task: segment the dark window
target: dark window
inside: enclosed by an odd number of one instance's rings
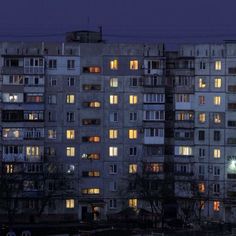
[[[198,138],[200,141],[204,141],[205,139],[205,131],[200,130],[198,134]]]
[[[220,131],[214,131],[214,141],[220,141]]]

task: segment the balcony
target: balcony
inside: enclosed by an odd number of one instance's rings
[[[149,145],[156,144],[164,144],[164,137],[161,137],[155,136],[153,137],[144,137],[144,144],[151,144]]]
[[[227,144],[236,145],[236,138],[228,138],[227,140]]]
[[[25,155],[23,154],[3,154],[3,162],[24,162],[25,160]]]

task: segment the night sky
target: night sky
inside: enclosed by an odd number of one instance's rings
[[[0,15],[0,41],[8,40],[21,41],[21,40],[34,41],[48,40],[53,41],[62,41],[64,32],[76,30],[97,30],[99,26],[103,26],[104,38],[109,41],[113,41],[128,42],[133,41],[142,42],[146,41],[150,42],[161,41],[167,42],[168,47],[175,47],[176,43],[195,42],[220,42],[225,39],[236,39],[236,0],[1,0]]]

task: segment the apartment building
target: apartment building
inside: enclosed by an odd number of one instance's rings
[[[217,44],[204,44],[182,45],[177,52],[166,52],[163,44],[111,43],[102,42],[101,33],[85,32],[68,33],[66,43],[30,43],[4,42],[0,43],[1,59],[1,100],[0,104],[1,116],[1,165],[2,169],[1,182],[10,183],[15,188],[7,188],[2,197],[8,207],[1,209],[2,217],[10,210],[17,221],[24,214],[25,221],[74,220],[99,220],[130,207],[151,210],[148,202],[141,199],[136,187],[136,175],[146,171],[151,179],[150,192],[154,191],[156,187],[155,181],[163,180],[162,184],[171,183],[176,198],[175,205],[180,214],[191,198],[200,215],[207,219],[230,222],[235,220],[236,215],[234,198],[236,190],[234,181],[236,172],[235,145],[235,107],[236,42],[228,42]]]

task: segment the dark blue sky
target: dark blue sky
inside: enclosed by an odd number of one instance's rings
[[[236,0],[1,0],[0,15],[0,40],[42,40],[46,38],[54,41],[64,39],[60,35],[67,31],[83,29],[89,29],[93,30],[102,24],[105,38],[113,41],[117,40],[122,41],[163,41],[168,42],[170,46],[178,43],[194,41],[208,42],[209,41],[220,41],[224,39],[236,39]]]

